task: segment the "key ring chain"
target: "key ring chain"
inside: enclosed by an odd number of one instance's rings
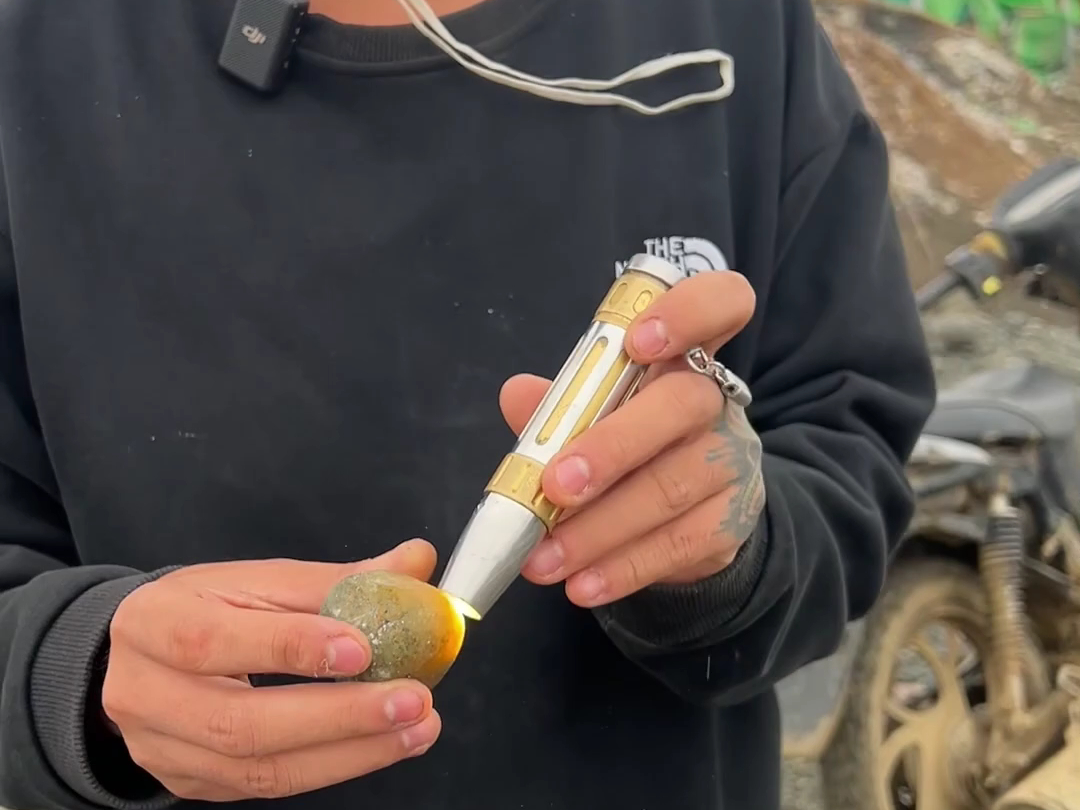
[[[748,386],[740,377],[732,372],[720,362],[712,358],[699,346],[686,353],[686,359],[689,366],[693,371],[708,377],[717,383],[725,397],[741,407],[746,408],[752,403],[752,395]]]

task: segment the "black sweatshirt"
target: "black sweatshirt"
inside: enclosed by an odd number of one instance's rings
[[[521,370],[552,375],[573,345],[622,261],[645,248],[701,272],[730,265],[748,276],[759,297],[755,318],[719,355],[754,388],[750,418],[764,440],[768,508],[759,530],[731,569],[695,587],[647,590],[595,615],[570,605],[562,590],[518,582],[469,637],[459,662],[435,693],[445,731],[429,754],[353,782],[275,804],[283,808],[606,810],[768,810],[779,805],[779,723],[773,683],[836,646],[846,622],[869,608],[911,506],[901,466],[933,401],[932,379],[887,192],[886,147],[804,0],[491,0],[447,20],[458,37],[509,64],[545,76],[608,77],[663,53],[717,47],[735,56],[736,91],[727,101],[658,118],[547,101],[476,78],[452,63],[411,28],[355,29],[312,17],[285,92],[269,101],[222,77],[215,67],[232,0],[0,0],[0,674],[0,803],[19,810],[161,807],[170,801],[100,726],[95,702],[111,613],[122,597],[163,567],[200,561],[280,556],[343,561],[374,555],[413,535],[432,539],[444,561],[494,467],[513,442],[496,406],[500,383]],[[690,69],[639,88],[653,102],[714,85],[711,73]]]

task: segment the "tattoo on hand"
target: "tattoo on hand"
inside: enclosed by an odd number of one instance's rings
[[[741,543],[750,536],[765,505],[765,490],[761,467],[762,447],[760,439],[751,426],[743,408],[727,401],[721,415],[714,424],[712,430],[722,441],[722,446],[707,451],[706,462],[723,465],[730,471],[730,477],[737,489],[731,500],[728,514],[715,531],[715,535],[730,537]]]

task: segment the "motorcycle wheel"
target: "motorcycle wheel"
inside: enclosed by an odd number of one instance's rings
[[[988,610],[981,581],[976,570],[950,559],[923,558],[900,561],[891,571],[882,594],[866,621],[866,631],[855,655],[844,712],[832,742],[821,763],[826,806],[833,810],[976,810],[986,806],[977,796],[974,764],[980,760],[987,701],[994,691],[978,674],[994,670],[981,665],[989,660],[991,649]],[[932,680],[916,667],[920,660]]]

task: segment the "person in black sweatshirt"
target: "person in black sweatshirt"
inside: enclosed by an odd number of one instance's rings
[[[14,810],[143,810],[245,799],[276,808],[762,810],[779,807],[780,724],[773,683],[836,648],[845,624],[871,607],[912,505],[902,466],[933,403],[933,383],[890,202],[885,144],[805,0],[429,0],[454,38],[530,76],[606,78],[667,54],[722,50],[735,67],[709,99],[655,115],[580,83],[568,93],[469,63],[415,0],[313,0],[284,89],[261,97],[216,68],[233,0],[0,0],[0,803]],[[323,676],[358,673],[370,660],[368,640],[344,624],[314,614],[331,586],[352,570],[386,567],[426,579],[447,555],[498,462],[520,429],[626,259],[639,252],[668,258],[690,276],[633,323],[628,351],[662,370],[622,409],[590,429],[547,470],[546,492],[574,511],[532,555],[521,577],[469,636],[457,664],[433,695],[417,683],[340,683]],[[652,107],[716,88],[726,57],[613,90]],[[699,343],[748,383],[755,399],[745,412],[681,358]]]

